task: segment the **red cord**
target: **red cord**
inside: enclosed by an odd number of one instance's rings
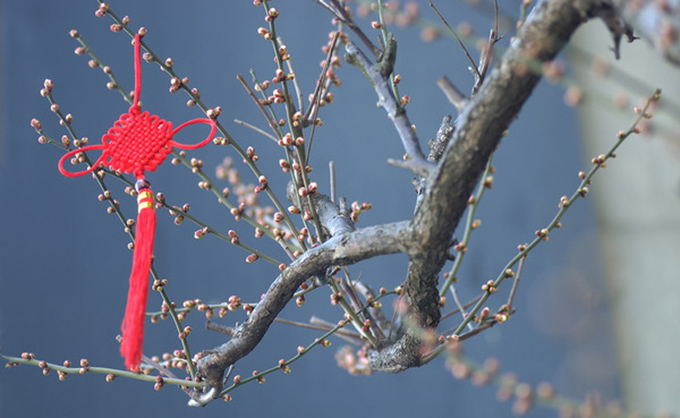
[[[141,37],[138,33],[135,37],[134,48],[134,59],[135,81],[135,85],[133,101],[133,107],[139,107],[138,104],[141,92]]]

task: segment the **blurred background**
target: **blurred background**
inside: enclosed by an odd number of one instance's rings
[[[494,181],[477,213],[483,225],[474,231],[457,288],[463,302],[478,295],[481,284],[495,277],[522,244],[554,217],[560,196],[573,194],[579,183],[577,172],[590,168],[589,158],[609,150],[619,130],[628,128],[636,116],[631,108],[662,86],[665,99],[655,112],[653,128],[625,143],[607,169],[597,175],[591,197],[572,206],[547,244],[538,247],[526,261],[512,319],[463,344],[466,355],[478,363],[497,357],[502,370],[533,386],[550,381],[561,395],[580,400],[597,391],[605,404],[617,400],[641,412],[679,411],[680,366],[672,351],[678,342],[674,320],[679,301],[671,286],[678,277],[680,180],[678,171],[677,77],[653,56],[639,58],[648,48],[643,42],[622,46],[623,61],[613,62],[611,40],[595,21],[579,31],[575,46],[562,55],[568,77],[559,83],[541,82],[496,153]],[[66,133],[39,92],[46,78],[54,80],[54,97],[64,113],[72,113],[74,131],[94,144],[129,105],[105,86],[108,78],[72,52],[79,44],[67,34],[76,28],[100,59],[112,68],[125,90],[133,90],[132,48],[127,34],[110,32],[111,18],[93,16],[98,3],[26,1],[1,3],[2,35],[0,162],[0,348],[6,356],[28,351],[52,363],[87,358],[91,365],[123,368],[116,339],[124,310],[131,257],[120,223],[96,197],[100,192],[92,178],[65,179],[57,170],[60,149],[39,143],[29,121],[36,117],[55,140]],[[199,410],[186,410],[187,397],[171,385],[154,392],[153,385],[121,378],[106,384],[103,375],[70,376],[60,383],[55,372],[44,378],[38,368],[25,366],[0,370],[0,417],[78,416],[102,417],[194,414],[198,416],[244,415],[405,416],[426,412],[434,416],[510,416],[512,403],[496,401],[497,386],[476,387],[468,380],[454,379],[443,357],[423,367],[395,375],[351,376],[336,366],[334,355],[346,343],[333,337],[330,348],[316,348],[291,366],[291,374],[272,373],[264,385],[249,384],[232,392],[232,403],[215,402]],[[221,122],[240,145],[255,147],[264,173],[281,199],[286,181],[277,164],[281,149],[262,136],[231,121],[236,118],[266,129],[264,120],[235,77],[252,69],[264,80],[274,76],[271,45],[256,34],[265,14],[251,3],[207,0],[201,2],[116,0],[109,5],[118,16],[130,15],[132,28],[147,27],[146,41],[160,57],[173,57],[177,74],[189,77],[208,107],[222,106]],[[360,217],[359,227],[410,218],[415,200],[410,172],[387,165],[385,160],[402,156],[401,143],[368,82],[355,67],[344,65],[337,70],[343,86],[334,90],[336,102],[320,110],[324,125],[316,131],[310,159],[321,193],[329,193],[328,161],[335,161],[337,193],[350,201],[371,202],[373,209]],[[247,253],[210,236],[196,241],[192,224],[175,225],[167,212],[158,211],[154,267],[169,283],[165,290],[176,302],[197,298],[215,304],[235,295],[256,302],[279,272],[264,261],[245,264]],[[399,91],[412,97],[407,109],[424,147],[435,134],[444,115],[456,112],[435,84],[444,74],[466,93],[474,83],[460,46],[446,36],[426,43],[433,33],[419,22],[407,28],[391,27],[399,43],[396,73],[403,75]],[[331,26],[329,13],[311,1],[279,3],[278,33],[288,48],[302,89],[308,94],[314,89]],[[254,237],[252,228],[236,221],[210,194],[196,187],[199,179],[184,167],[167,164],[148,176],[154,189],[174,204],[191,203],[191,213],[224,232],[234,228],[248,245],[259,246],[278,258],[285,258],[278,248]],[[237,363],[235,373],[248,377],[253,370],[270,368],[321,333],[275,323],[254,353]],[[201,116],[198,108],[187,108],[184,93],[168,93],[169,79],[156,65],[142,64],[144,109],[176,124]],[[403,282],[407,260],[403,255],[376,258],[349,268],[352,275],[371,286],[392,288]],[[440,3],[439,10],[454,27],[464,22],[484,39],[493,22],[492,1]],[[288,306],[280,317],[305,322],[314,315],[335,323],[343,313],[329,304],[329,289],[312,291],[303,307]],[[155,355],[181,348],[171,321],[146,326],[145,355]],[[222,344],[224,337],[204,329],[204,315],[193,311],[185,322],[194,329],[189,341],[194,352]],[[510,42],[521,1],[502,3],[500,52]],[[229,155],[239,161],[232,149],[207,147],[188,154],[204,161],[208,175]],[[108,180],[125,213],[134,214],[135,200],[124,194],[122,184]],[[432,24],[441,25],[426,1],[419,0],[420,15]],[[228,326],[243,320],[242,310],[216,321]],[[160,296],[150,291],[149,311],[160,308]],[[527,416],[556,415],[556,411],[532,409]],[[181,138],[184,143],[204,133],[197,128]],[[582,107],[569,106],[576,92],[584,98]],[[653,75],[628,74],[636,65]],[[358,19],[369,34],[371,19]],[[450,319],[441,330],[457,324]]]

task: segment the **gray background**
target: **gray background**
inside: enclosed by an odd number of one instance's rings
[[[65,179],[55,166],[61,153],[55,146],[39,145],[28,121],[37,116],[49,134],[58,139],[64,132],[39,92],[45,77],[55,81],[54,96],[64,112],[74,114],[74,130],[94,143],[129,106],[105,87],[106,76],[86,66],[87,58],[71,53],[77,45],[67,32],[76,27],[101,59],[113,68],[122,85],[132,90],[132,49],[127,35],[109,32],[110,18],[94,18],[95,2],[47,2],[34,0],[2,4],[3,104],[0,147],[0,347],[7,356],[29,351],[55,363],[87,357],[92,365],[123,367],[115,340],[124,309],[131,254],[118,221],[97,201],[98,187],[90,178]],[[268,375],[266,385],[249,385],[232,392],[235,401],[227,405],[216,402],[201,410],[185,410],[186,396],[171,386],[156,393],[150,384],[120,379],[108,384],[101,375],[71,376],[63,383],[28,366],[0,370],[0,417],[82,416],[102,417],[194,414],[198,416],[250,415],[407,416],[424,412],[432,416],[509,416],[511,404],[495,402],[495,388],[480,388],[452,378],[441,358],[422,368],[395,375],[353,377],[336,367],[333,355],[344,343],[334,338],[332,347],[315,350],[293,365],[291,375]],[[592,390],[602,390],[608,400],[617,394],[615,358],[609,351],[608,320],[588,201],[581,201],[564,217],[565,228],[553,233],[549,244],[540,246],[528,260],[516,304],[518,311],[505,326],[495,328],[466,344],[466,352],[478,362],[491,355],[500,358],[503,370],[516,372],[521,380],[534,384],[549,379],[566,395],[580,397]],[[573,192],[581,165],[574,113],[562,103],[562,89],[542,83],[496,153],[496,180],[479,213],[484,225],[473,235],[458,290],[466,301],[515,254],[517,243],[525,242],[556,213],[559,196]],[[266,126],[234,76],[254,68],[262,79],[273,76],[272,47],[256,34],[264,13],[249,2],[120,1],[111,4],[118,15],[131,15],[133,27],[145,26],[150,32],[145,40],[161,56],[173,56],[178,73],[200,88],[205,104],[223,106],[222,122],[242,146],[254,145],[261,158],[260,166],[280,191],[285,181],[276,166],[280,150],[265,139],[230,122],[235,118]],[[404,153],[368,82],[352,67],[344,65],[338,71],[344,85],[335,91],[336,104],[323,109],[324,127],[317,131],[312,152],[313,177],[327,193],[327,161],[336,161],[338,193],[351,200],[370,201],[374,209],[362,216],[359,226],[409,218],[414,200],[410,174],[384,163]],[[243,262],[246,253],[209,237],[196,242],[189,222],[178,227],[160,210],[155,251],[158,271],[171,282],[166,291],[177,301],[198,298],[215,303],[235,294],[254,302],[277,274],[274,268],[263,261],[250,265]],[[444,114],[454,112],[434,83],[444,73],[466,91],[472,83],[459,47],[448,39],[422,44],[415,29],[396,31],[400,45],[397,72],[404,76],[400,91],[413,99],[407,110],[423,142],[433,136]],[[279,32],[292,55],[298,78],[306,92],[312,91],[330,26],[328,13],[309,1],[279,3]],[[148,176],[154,188],[176,204],[191,202],[193,213],[221,230],[238,229],[247,243],[257,244],[249,227],[236,223],[207,193],[196,188],[197,178],[183,168],[167,164]],[[251,356],[238,363],[236,372],[245,376],[293,355],[297,346],[311,341],[319,334],[276,324]],[[200,116],[197,110],[185,108],[186,95],[168,93],[169,79],[154,66],[143,64],[143,101],[146,109],[176,124]],[[352,274],[375,286],[397,286],[404,278],[405,257],[392,255],[351,267]],[[335,322],[342,314],[328,303],[328,289],[311,293],[304,308],[288,307],[281,316],[306,321],[313,314]],[[145,353],[156,354],[179,347],[171,322],[146,326]],[[440,7],[451,22],[468,18],[482,34],[488,30],[489,17],[477,9],[458,3]],[[221,336],[204,330],[201,315],[193,313],[186,322],[196,330],[190,340],[194,351],[219,345]],[[225,148],[207,148],[190,153],[204,160],[208,171],[233,151]],[[116,182],[109,182],[128,214],[134,213],[134,203]],[[149,309],[160,306],[159,296],[150,292]],[[229,325],[243,316],[231,313],[223,323]],[[504,10],[515,14],[520,8],[513,3]],[[420,1],[427,18],[437,17]],[[530,414],[543,417],[545,409]]]

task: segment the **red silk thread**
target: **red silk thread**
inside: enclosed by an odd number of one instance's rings
[[[191,150],[204,146],[212,140],[216,132],[216,122],[206,118],[190,120],[173,129],[173,124],[147,112],[141,112],[139,101],[141,90],[141,35],[135,35],[134,50],[135,87],[133,102],[127,113],[122,114],[119,118],[102,138],[102,143],[87,146],[69,151],[60,158],[58,168],[63,175],[69,177],[78,177],[93,172],[103,165],[122,173],[132,173],[137,180],[136,184],[138,207],[132,268],[129,280],[129,288],[125,314],[121,327],[123,337],[120,350],[128,370],[138,371],[141,363],[145,315],[148,293],[148,280],[153,254],[156,220],[154,194],[144,176],[146,171],[155,171],[174,147]],[[211,131],[205,139],[195,144],[181,144],[171,138],[184,128],[197,123],[203,123],[211,125]],[[76,172],[67,171],[64,167],[64,163],[78,154],[93,150],[102,150],[101,156],[87,169]]]

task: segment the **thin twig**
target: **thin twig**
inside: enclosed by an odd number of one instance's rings
[[[281,135],[278,123],[268,114],[265,108],[243,77],[240,73],[237,78],[249,95],[253,100],[258,107],[270,126],[276,136],[277,135],[281,139]]]
[[[296,95],[298,102],[299,111],[304,114],[304,102],[302,89],[300,88],[297,75],[292,79]],[[289,59],[285,61],[288,68],[289,74],[295,74],[295,72],[292,64],[292,60]],[[283,42],[280,38],[278,43],[283,44]]]
[[[234,123],[248,128],[278,143],[279,139],[278,139],[272,135],[261,129],[255,126],[244,121],[242,121],[238,119],[234,119]]]
[[[493,50],[494,46],[500,39],[498,32],[498,5],[497,0],[494,0],[494,27],[490,32],[488,41],[481,53],[478,76],[472,91],[473,95],[477,93],[483,83],[493,57]]]
[[[487,188],[485,184],[487,177],[492,172],[493,152],[488,160],[480,181],[477,192],[470,198],[468,205],[468,210],[462,239],[457,245],[458,254],[451,269],[448,273],[448,277],[440,289],[440,296],[445,296],[448,287],[456,280],[458,271],[464,258],[468,247],[471,234],[475,227],[475,213]]]
[[[348,270],[343,267],[343,271],[345,272],[345,279],[340,281],[340,285],[345,293],[349,298],[353,308],[357,311],[361,311],[363,316],[370,324],[370,329],[379,341],[385,341],[385,336],[378,324],[373,317],[368,309],[364,306],[362,304],[350,279]]]
[[[180,378],[175,374],[168,368],[148,357],[144,355],[142,355],[141,359],[143,363],[145,363],[156,369],[159,373],[171,378],[176,379]],[[189,391],[186,388],[185,391]]]
[[[332,202],[336,204],[336,187],[335,166],[334,161],[330,160],[332,161],[329,161],[329,165],[330,197]]]
[[[303,117],[301,122],[304,124],[311,123],[312,128],[307,146],[306,155],[308,161],[316,127],[317,126],[316,121],[320,107],[321,95],[324,90],[325,85],[328,81],[326,76],[331,64],[331,60],[334,55],[337,43],[340,35],[340,31],[336,31],[333,38],[330,49],[328,53],[321,73],[318,79],[312,102],[308,110]]]
[[[310,320],[310,323],[306,323],[280,318],[276,318],[275,321],[283,324],[290,325],[302,328],[323,331],[327,331],[333,328],[335,325],[330,323],[326,321],[321,320],[313,316]],[[336,331],[336,335],[340,336],[340,335],[357,340],[361,341],[360,335],[356,332],[344,330],[340,330]],[[357,343],[357,341],[352,342]]]
[[[466,316],[467,315],[465,309],[461,303],[454,285],[453,286],[453,282],[449,287],[451,293],[456,304],[457,308],[461,315],[464,320]],[[468,327],[472,330],[473,328],[471,324],[468,324]]]
[[[481,294],[477,296],[468,302],[466,304],[462,305],[463,309],[467,309],[475,304],[481,298]],[[463,311],[459,308],[455,310],[442,315],[441,320],[443,320],[457,314]],[[453,331],[452,329],[450,332],[446,332],[443,334],[447,334]]]
[[[524,264],[527,257],[526,254],[520,261],[516,275],[509,295],[507,303],[508,310],[512,310],[512,306],[517,288],[519,283]]]
[[[329,0],[330,2],[336,10],[332,12],[351,29],[371,52],[375,59],[378,59],[380,57],[381,53],[380,49],[373,44],[368,37],[356,24],[351,17],[347,12],[344,6],[337,0]],[[318,4],[318,0],[316,0]]]
[[[27,358],[8,356],[0,354],[2,358],[13,364],[25,364],[35,366],[68,374],[83,374],[83,367],[67,367],[55,363],[51,363],[33,358]],[[124,377],[149,382],[157,382],[157,377],[155,376],[116,369],[109,368],[89,366],[85,369],[87,373],[95,373],[107,375],[112,375],[118,377]],[[198,382],[190,380],[168,378],[163,380],[164,384],[169,384],[197,388],[202,388],[206,387],[206,382]]]
[[[457,33],[449,24],[446,20],[440,13],[436,7],[433,3],[432,0],[428,0],[430,6],[436,13],[445,25],[451,32],[454,36],[462,48],[464,52],[471,64],[471,68],[476,72],[477,77],[481,79],[482,77],[473,58],[471,56],[468,50],[465,46],[460,37]]]
[[[312,112],[312,108],[316,106],[318,107],[318,98],[323,88],[326,77],[327,72],[330,67],[330,62],[334,54],[338,39],[339,39],[340,31],[336,31],[332,40],[330,48],[323,66],[322,70],[317,80],[318,80],[315,90],[312,95],[313,99],[309,109],[305,112],[302,121],[309,121]],[[312,119],[312,124],[314,121]]]

